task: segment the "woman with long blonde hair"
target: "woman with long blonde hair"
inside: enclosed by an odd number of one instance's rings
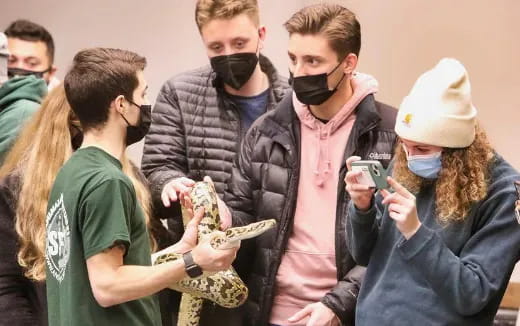
[[[463,64],[453,59],[443,59],[432,69],[421,76],[400,106],[395,129],[400,138],[388,183],[392,190],[383,188],[374,197],[374,190],[359,181],[362,172],[349,171],[345,179],[346,188],[351,198],[347,228],[349,249],[357,262],[368,267],[358,298],[356,312],[356,325],[408,324],[413,325],[491,325],[497,311],[515,264],[520,258],[520,226],[515,217],[515,201],[519,199],[514,186],[520,178],[520,174],[494,151],[476,120],[477,111],[472,104],[469,79]],[[348,169],[360,157],[351,157],[347,161]]]
[[[45,277],[45,221],[50,190],[58,171],[76,149],[82,144],[82,130],[79,122],[68,104],[62,84],[50,92],[38,110],[22,131],[0,170],[0,238],[2,242],[0,249],[0,320],[7,325],[47,325],[44,283]],[[150,204],[149,193],[136,168],[130,162],[126,156],[121,159],[123,171],[132,181],[138,199],[143,208],[147,222],[150,215]]]

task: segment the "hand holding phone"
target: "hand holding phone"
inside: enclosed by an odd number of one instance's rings
[[[388,189],[389,187],[387,180],[387,172],[379,161],[369,160],[361,160],[352,162],[352,171],[359,172],[363,174],[358,178],[358,182],[361,184],[367,185],[372,188],[383,189]]]
[[[361,158],[357,156],[350,156],[346,161],[348,171],[345,176],[345,189],[349,196],[351,201],[354,205],[359,211],[365,211],[369,210],[372,205],[374,196],[375,188],[371,188],[367,180],[367,184],[360,183],[360,179],[363,175],[363,172],[356,172],[353,167],[354,163],[358,163]],[[356,167],[359,171],[360,168]]]

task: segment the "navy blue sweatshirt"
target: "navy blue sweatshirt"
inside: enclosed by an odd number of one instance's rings
[[[423,226],[408,240],[403,237],[388,214],[387,206],[381,204],[382,197],[377,194],[374,206],[367,212],[359,212],[351,202],[348,210],[350,217],[347,224],[348,246],[358,264],[368,266],[358,299],[356,314],[356,326],[391,325],[429,325],[451,325],[462,326],[491,325],[520,252],[520,226],[515,217],[514,209],[517,198],[514,183],[520,176],[507,162],[497,156],[492,168],[487,197],[474,205],[464,222],[439,225],[435,213],[435,184],[424,186],[416,196],[417,213]]]

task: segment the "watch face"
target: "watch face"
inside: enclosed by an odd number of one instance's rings
[[[187,252],[183,254],[183,258],[185,265],[185,270],[189,277],[194,278],[201,276],[203,273],[201,267],[195,263],[191,254],[191,252]]]
[[[186,270],[187,274],[192,278],[194,278],[202,275],[203,274],[202,270],[199,265],[194,264],[187,267]]]

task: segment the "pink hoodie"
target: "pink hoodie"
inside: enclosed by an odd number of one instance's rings
[[[353,95],[333,118],[325,124],[314,117],[307,106],[298,101],[293,92],[293,104],[301,125],[301,166],[293,231],[290,237],[277,274],[274,302],[269,323],[283,325],[288,324],[287,319],[308,304],[317,302],[337,284],[335,253],[335,228],[338,182],[340,169],[342,165],[346,146],[355,118],[354,109],[368,95],[378,91],[377,81],[369,75],[357,73],[351,80]]]

